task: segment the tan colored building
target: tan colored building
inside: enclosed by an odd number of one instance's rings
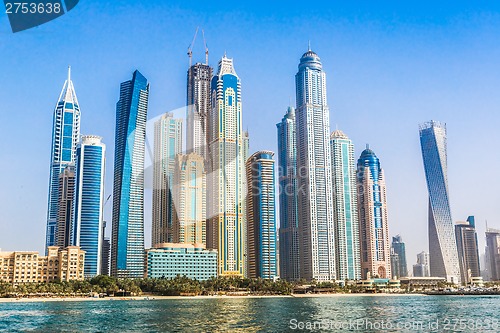
[[[191,244],[195,243],[206,244],[206,176],[203,157],[195,153],[191,153],[187,155],[178,154],[175,159],[173,197],[173,201],[175,213],[173,219],[173,243],[187,243]]]
[[[0,280],[6,282],[14,284],[40,282],[48,282],[56,280],[64,281],[77,280],[84,280],[84,266],[85,252],[78,247],[72,246],[60,250],[56,245],[48,248],[48,256],[40,256],[38,252],[32,251],[0,252]]]
[[[361,276],[362,280],[368,280],[370,276],[383,279],[388,279],[392,277],[391,271],[390,250],[387,203],[386,186],[384,173],[379,160],[373,151],[367,146],[358,160],[357,174],[359,233],[360,231]]]

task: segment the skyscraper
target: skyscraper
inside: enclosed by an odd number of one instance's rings
[[[490,277],[490,281],[500,281],[500,230],[488,228],[486,232],[486,245],[487,263],[486,263],[489,273]]]
[[[114,171],[113,206],[111,274],[116,277],[139,278],[143,276],[144,262],[144,170],[146,123],[148,106],[149,86],[147,79],[136,69],[131,80],[122,83],[120,87],[120,98],[117,104]]]
[[[431,121],[420,125],[420,139],[424,166],[429,196],[429,237],[430,271],[431,276],[445,277],[449,282],[460,283],[460,272],[456,241],[454,234],[453,225],[449,201],[449,195],[447,173],[447,150],[446,125],[435,121]]]
[[[359,241],[359,226],[357,204],[356,169],[354,155],[354,146],[351,140],[340,130],[336,130],[331,134],[330,139],[332,166],[333,195],[334,201],[334,215],[336,247],[336,258],[337,278],[341,280],[349,279],[351,280],[360,279],[361,275]]]
[[[153,189],[152,235],[152,245],[163,243],[173,242],[173,221],[175,213],[172,196],[172,188],[176,154],[182,153],[182,149],[183,123],[182,119],[175,119],[171,113],[166,113],[155,122],[154,127],[155,136],[154,141]]]
[[[63,248],[73,245],[72,230],[74,225],[73,210],[75,187],[75,180],[74,165],[68,165],[59,176],[59,186],[58,190],[59,198],[58,208],[56,241],[54,245]]]
[[[233,60],[224,56],[219,63],[218,72],[213,78],[211,83],[212,95],[212,107],[209,118],[208,143],[209,148],[208,179],[209,185],[206,191],[210,193],[208,204],[209,210],[207,228],[207,248],[218,249],[218,274],[224,276],[245,276],[245,252],[246,248],[245,241],[244,198],[245,194],[244,159],[244,143],[242,125],[241,82],[234,69]]]
[[[196,63],[188,69],[187,90],[187,153],[193,152],[207,159],[207,135],[208,117],[211,107],[210,91],[211,81],[213,73],[213,69],[207,64]]]
[[[295,110],[293,107],[289,107],[281,122],[277,124],[278,140],[278,167],[280,223],[279,235],[280,277],[287,280],[292,281],[300,279],[299,234],[297,191],[298,186],[297,173],[296,127]]]
[[[466,222],[457,222],[455,225],[455,233],[460,266],[461,280],[464,284],[471,282],[471,277],[481,277],[480,269],[479,254],[477,236],[475,225],[475,220],[474,216],[469,216]]]
[[[360,233],[361,255],[361,273],[362,279],[366,279],[369,273],[373,276],[377,276],[381,278],[391,278],[390,251],[386,190],[385,177],[378,158],[372,150],[367,147],[362,153],[358,160],[357,169],[358,203],[358,209]]]
[[[46,253],[48,247],[55,245],[57,229],[57,219],[59,208],[59,195],[58,191],[59,185],[59,176],[68,165],[74,165],[76,153],[76,148],[80,135],[80,111],[78,101],[71,78],[71,71],[69,67],[68,72],[68,77],[64,84],[54,111],[53,119],[52,143],[49,185],[47,218],[46,239]]]
[[[298,181],[298,201],[300,230],[300,263],[301,277],[307,280],[330,281],[336,279],[335,237],[333,192],[330,145],[329,140],[330,133],[329,116],[329,109],[327,104],[326,83],[326,75],[322,68],[321,61],[317,54],[309,50],[301,57],[296,76],[296,100],[297,106],[296,115],[297,159]]]
[[[173,179],[173,201],[176,213],[173,218],[173,242],[177,243],[206,244],[206,175],[203,157],[195,153],[191,153],[187,155],[180,154],[176,155]]]
[[[105,152],[106,148],[102,141],[102,137],[88,135],[83,137],[80,144],[77,149],[76,179],[74,233],[74,245],[79,246],[85,252],[84,274],[86,278],[90,278],[99,275],[101,271],[101,256],[102,246],[104,190],[105,160]]]
[[[247,224],[248,264],[249,269],[248,273],[248,277],[253,278],[274,279],[277,275],[276,240],[275,188],[274,183],[275,174],[274,167],[274,153],[270,151],[258,151],[249,158],[246,163],[247,185]]]
[[[397,274],[393,270],[392,274],[393,276],[402,277],[407,277],[408,275],[407,263],[405,245],[400,235],[396,236],[392,238],[392,243],[391,247],[392,247],[394,253],[398,255],[398,270]]]
[[[394,252],[394,248],[391,248],[390,260],[391,268],[391,272],[392,276],[397,278],[401,276],[400,267],[400,259],[398,254]]]
[[[103,275],[109,275],[110,265],[110,257],[111,245],[110,238],[105,236],[106,232],[105,233],[106,227],[106,221],[103,221],[102,232],[102,236],[101,257],[101,270],[100,274]]]
[[[429,277],[430,275],[429,264],[430,260],[429,259],[429,253],[428,253],[424,251],[417,255],[417,264],[413,266],[413,276],[416,277]]]

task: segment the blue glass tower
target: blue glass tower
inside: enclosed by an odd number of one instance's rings
[[[336,246],[336,258],[337,278],[340,280],[356,280],[360,279],[359,226],[357,204],[356,169],[354,155],[354,146],[351,140],[341,130],[336,130],[331,134],[330,138],[332,162],[332,177],[334,197],[334,214]]]
[[[117,104],[115,143],[114,178],[113,199],[112,238],[111,274],[116,277],[139,278],[143,276],[144,262],[144,172],[145,142],[149,87],[147,80],[139,71],[134,71],[132,80],[121,83],[120,98]]]
[[[247,198],[248,229],[247,233],[248,255],[248,277],[253,278],[274,279],[277,275],[276,244],[275,190],[274,181],[275,177],[273,152],[269,151],[260,151],[253,154],[246,162],[247,184],[248,193]]]
[[[85,255],[84,274],[85,278],[91,278],[100,274],[102,259],[101,257],[102,249],[104,182],[105,166],[105,145],[101,142],[102,138],[97,136],[83,136],[82,141],[77,150],[76,178],[74,232],[73,236],[74,244],[86,252]]]
[[[398,268],[399,274],[395,274],[393,271],[393,276],[395,275],[399,278],[400,277],[404,277],[408,276],[407,262],[406,257],[406,253],[405,244],[402,239],[403,238],[399,235],[398,235],[392,238],[392,244],[391,246],[395,254],[397,254],[398,260]]]
[[[280,260],[280,278],[292,281],[300,279],[299,237],[299,232],[297,190],[297,166],[296,155],[297,151],[296,142],[296,127],[295,110],[293,107],[289,107],[281,122],[277,124],[278,140],[278,165],[280,212],[279,246]]]
[[[296,76],[296,128],[297,148],[298,200],[300,231],[300,265],[301,277],[307,280],[328,281],[336,280],[335,235],[330,142],[329,108],[327,103],[326,76],[319,57],[315,52],[309,50],[301,57]]]
[[[430,265],[430,272],[432,276],[445,277],[449,282],[460,283],[460,269],[456,242],[452,218],[449,201],[449,195],[447,173],[447,150],[446,125],[435,121],[431,121],[420,125],[420,139],[424,166],[429,196],[429,243]]]
[[[68,77],[64,84],[54,111],[53,120],[52,142],[50,172],[49,185],[46,236],[46,252],[48,247],[56,245],[57,237],[57,218],[59,210],[59,176],[67,166],[74,165],[76,153],[76,149],[80,134],[80,111],[78,101],[71,78],[71,71],[69,67],[68,72]]]
[[[362,153],[358,160],[357,169],[358,205],[358,210],[361,256],[361,275],[362,279],[366,279],[370,276],[377,276],[380,278],[391,278],[390,247],[389,239],[388,220],[386,188],[384,173],[381,167],[379,159],[373,151],[367,147]]]

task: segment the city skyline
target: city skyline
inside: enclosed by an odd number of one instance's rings
[[[347,70],[352,70],[352,68],[343,66],[344,68],[341,66],[342,58],[339,58],[339,53],[333,53],[327,49],[329,48],[322,43],[318,43],[313,39],[312,43],[315,49],[321,54],[323,59],[330,59],[329,61],[325,61],[325,66],[329,66],[329,74],[332,70],[330,69],[335,69],[331,75],[335,74],[335,78],[329,81],[330,85],[334,85],[331,89],[335,93],[329,95],[333,95],[335,99],[335,109],[332,109],[332,118],[334,114],[339,120],[340,124],[342,128],[349,132],[355,143],[359,146],[361,146],[367,141],[374,142],[369,137],[371,132],[365,130],[366,134],[359,135],[362,130],[363,130],[364,126],[362,122],[357,123],[353,121],[350,123],[342,124],[346,120],[345,112],[340,112],[339,108],[340,109],[345,108],[345,105],[342,105],[342,101],[349,97],[341,93],[346,91],[345,87],[339,90],[339,85],[347,85],[347,88],[352,87],[350,81],[346,79]],[[423,102],[420,99],[418,103],[418,109],[425,109],[429,110],[421,113],[423,114],[417,113],[418,119],[412,122],[411,126],[414,130],[415,124],[423,120],[435,118],[436,119],[440,119],[448,122],[449,126],[450,135],[454,135],[453,145],[450,145],[450,159],[452,155],[456,161],[453,163],[455,171],[450,170],[450,172],[455,172],[456,175],[459,170],[464,170],[465,166],[459,164],[465,164],[466,160],[462,160],[462,163],[459,162],[461,157],[458,152],[458,149],[464,149],[467,153],[467,159],[473,159],[477,162],[477,166],[486,165],[484,160],[481,156],[477,156],[475,152],[467,150],[469,149],[467,143],[463,144],[464,142],[460,140],[459,135],[466,129],[461,127],[463,123],[464,119],[468,119],[464,115],[464,113],[461,113],[460,108],[457,110],[453,109],[458,115],[458,117],[454,118],[444,116],[443,111],[438,109],[442,108],[443,104],[438,104],[427,107],[425,107],[425,102]],[[85,67],[81,61],[77,59],[73,61],[65,61],[62,65],[59,60],[59,67],[58,71],[53,71],[54,77],[64,77],[64,74],[58,76],[58,72],[61,72],[61,68],[66,66],[68,62],[74,63],[74,61],[78,63],[80,61],[78,73],[78,75],[74,77],[77,78],[78,76],[78,82],[75,83],[79,89],[84,89],[86,96],[85,103],[91,107],[87,113],[85,110],[89,109],[86,107],[84,108],[85,115],[93,118],[85,118],[89,120],[86,126],[84,123],[84,126],[92,127],[90,126],[96,126],[96,128],[94,131],[93,127],[91,132],[97,133],[104,136],[105,140],[109,143],[113,142],[112,141],[112,132],[106,131],[107,130],[101,131],[102,128],[107,128],[106,115],[107,111],[109,114],[109,108],[107,103],[102,103],[98,109],[92,100],[89,96],[89,85],[91,85],[86,82],[92,82],[84,79],[88,76],[86,75],[84,69]],[[478,223],[478,227],[481,227],[484,232],[484,229],[484,219],[490,219],[490,225],[494,227],[499,224],[495,222],[495,217],[493,213],[487,213],[487,210],[484,209],[485,205],[490,202],[494,202],[495,196],[486,200],[485,203],[481,203],[473,198],[473,192],[477,190],[479,194],[483,186],[479,180],[478,184],[471,183],[468,185],[475,185],[467,187],[473,191],[468,194],[462,193],[462,191],[452,190],[450,191],[453,197],[465,198],[468,197],[472,200],[467,204],[467,213],[476,213]],[[421,167],[421,163],[418,159],[418,149],[416,152],[414,143],[419,141],[415,141],[414,132],[411,134],[409,130],[402,138],[402,142],[399,145],[392,142],[390,140],[383,142],[383,146],[379,141],[376,146],[383,150],[381,151],[377,149],[381,157],[384,161],[384,165],[386,169],[392,165],[395,165],[394,161],[395,157],[394,158],[395,153],[390,154],[386,152],[389,151],[395,147],[399,147],[403,146],[408,147],[414,147],[407,150],[411,152],[412,156],[417,156],[416,169],[415,169],[409,164],[407,172],[410,174]],[[260,134],[265,132],[270,126],[269,124],[265,125],[268,122],[263,120],[267,117],[264,112],[260,112],[260,109],[256,107],[251,107],[252,103],[255,103],[251,97],[252,92],[261,88],[255,88],[255,85],[251,85],[252,75],[249,75],[249,70],[247,65],[242,66],[240,71],[246,72],[246,75],[242,76],[245,81],[245,94],[250,94],[249,97],[245,98],[247,105],[246,103],[245,110],[251,110],[260,116],[258,117],[263,117],[262,122],[256,122],[255,118],[252,119],[251,113],[246,113],[246,119],[251,120],[246,124],[249,124],[249,128],[251,132],[254,131],[260,135],[257,136],[261,136]],[[391,233],[401,233],[405,237],[409,232],[404,230],[404,223],[410,223],[407,219],[406,220],[404,215],[393,210],[403,210],[406,205],[394,204],[393,201],[399,202],[403,199],[397,198],[397,193],[403,193],[391,184],[389,192],[389,201],[391,204],[391,216],[393,219],[395,224],[391,224]],[[35,212],[39,212],[39,209],[36,208],[37,204],[34,205],[33,213],[18,212],[18,216],[15,220],[20,220],[16,223],[23,225],[27,224],[34,227],[32,228],[36,230],[39,228],[40,214],[38,214],[28,219],[25,218],[31,214],[35,214]],[[33,147],[30,147],[29,149],[45,151],[47,150],[47,141],[40,138],[41,134],[35,133],[29,135],[35,140],[30,140]],[[116,73],[123,67],[123,63],[117,63],[117,68],[112,70],[114,74],[110,76],[105,74],[110,72],[109,70],[103,73],[105,77],[109,77],[109,81],[114,83],[116,86],[116,82],[124,81],[122,79],[125,75],[125,71],[122,71],[117,77]],[[426,212],[422,213],[421,212],[414,215],[418,216],[415,218],[411,218],[412,223],[415,227],[420,229],[419,235],[421,234],[425,236],[426,233],[425,230],[426,227],[424,222],[422,227],[422,215],[424,215],[424,221],[425,219]],[[425,250],[427,247],[425,240],[421,240],[415,239],[415,241],[409,239],[408,243],[412,242],[412,251],[409,255],[409,259],[414,257],[413,253],[417,251],[414,249],[421,250]],[[24,190],[20,187],[22,183],[25,189],[27,186],[30,190],[34,190],[34,196],[37,192],[36,182],[31,182],[34,184],[28,183],[20,182],[13,186],[14,193],[19,193],[16,191],[21,191],[22,194]],[[488,124],[487,124],[479,130],[477,121],[472,120],[472,124],[468,124],[467,129],[470,129],[469,126],[476,129],[478,135],[484,137],[484,133],[488,133]],[[267,136],[263,134],[261,138],[257,137],[256,139],[252,141],[252,151],[254,151],[261,147],[264,148],[262,142],[266,139],[270,141]],[[158,78],[160,73],[156,74],[155,71],[148,71],[157,78],[156,81],[158,84],[156,90],[157,95],[162,91],[167,91],[162,87],[165,87],[163,80],[158,82]],[[10,220],[14,220],[13,218],[8,218],[9,212],[13,210],[16,206],[19,207],[18,204],[6,204],[6,211],[2,217],[5,221]],[[415,205],[420,212],[422,210],[422,206],[421,204],[422,198],[421,185],[420,188],[420,195],[418,195],[418,186],[417,189],[416,202],[412,201],[411,205]],[[178,57],[179,60],[175,62],[180,64],[178,67],[182,69],[184,79],[185,77],[185,72],[186,68],[185,63],[181,63],[184,59],[184,62],[186,58],[183,58],[184,51],[183,49],[181,53]],[[272,102],[282,106],[279,110],[283,110],[283,106],[287,106],[286,99],[287,100],[290,93],[284,94],[281,91],[280,95],[282,100],[286,100],[285,101],[280,101]],[[399,176],[397,173],[391,172],[391,177],[387,181],[395,183],[403,179],[407,180],[401,177],[402,173],[400,171]],[[366,116],[366,109],[364,112],[362,109],[358,111],[354,109],[356,109],[356,105],[359,104],[358,101],[352,100],[354,104],[352,107],[353,113],[360,115]],[[400,133],[406,129],[407,131],[409,126],[407,125],[409,122],[402,120],[400,129],[395,129],[394,137],[396,133]],[[37,158],[37,154],[35,151],[33,158],[34,163],[39,163],[42,170],[40,171],[35,171],[35,173],[42,173],[43,169],[46,168],[42,165],[42,159]],[[293,63],[292,66],[286,65],[290,68],[294,68],[296,60],[296,56],[288,56],[287,58],[283,58],[285,63],[288,61]],[[13,235],[9,229],[10,228],[17,228],[17,227],[5,226],[5,231],[2,225],[2,234],[6,235],[6,237],[9,235],[14,239]],[[213,32],[211,37],[216,39],[216,41],[211,41],[211,45],[219,44],[221,48],[227,46],[223,46],[224,44],[217,40],[217,38],[222,38]],[[275,119],[271,122],[274,124],[280,117],[282,112],[277,109],[274,112],[272,118]],[[418,170],[418,173],[415,173],[415,179],[418,181],[415,183],[422,184],[422,170]],[[463,213],[460,213],[461,207],[461,202],[464,202],[460,200],[456,203],[453,204],[457,206],[459,212],[453,214],[456,216],[467,216]],[[12,247],[14,245],[6,238],[1,245],[4,248]],[[485,106],[482,104],[478,106],[480,110],[475,112],[477,117],[479,111],[479,119],[481,119],[481,111],[484,115]],[[30,242],[25,244],[24,246],[39,246],[40,240],[34,240],[36,241],[31,240]],[[103,92],[110,91],[106,88],[107,84],[99,82],[94,84],[96,87],[100,87],[104,88]],[[48,122],[42,119],[43,117],[38,115],[34,115],[34,119],[40,118],[40,127],[46,128],[43,124]],[[57,82],[54,83],[49,80],[39,80],[36,82],[42,82],[48,86],[52,85],[54,87]],[[299,45],[295,48],[292,44],[291,48],[293,48],[297,51],[293,51],[297,54],[300,54],[300,52],[304,47],[304,45]],[[96,110],[108,110],[102,114],[104,118],[101,122],[100,119],[98,124],[96,120],[97,115],[101,116],[101,112]],[[44,99],[50,97],[48,93],[47,96],[39,96],[42,98],[37,98],[38,102],[44,105]],[[410,114],[412,108],[406,109],[405,107],[405,114],[409,112],[409,120],[413,118],[415,120],[415,115]],[[483,232],[479,231],[480,235],[478,240],[484,245],[484,241]],[[20,144],[21,143],[22,150],[25,154],[28,150],[25,146],[22,145],[24,138],[21,138]],[[100,95],[96,93],[96,101],[103,101],[102,93]],[[380,120],[378,120],[377,124],[382,125],[384,117],[387,117],[382,113]],[[44,91],[45,87],[40,87],[40,91],[33,90],[33,93],[38,95],[39,93]],[[405,152],[402,152],[402,156],[398,157],[403,159],[408,158],[409,154]],[[469,59],[465,59],[461,58],[464,62],[469,63],[476,64],[476,62]],[[137,64],[147,68],[150,65],[143,63],[145,62],[138,61]],[[176,99],[182,97],[178,94],[181,97],[176,97],[175,88],[172,95],[172,101],[175,101]],[[376,53],[372,59],[379,66],[384,65],[377,61]],[[245,57],[238,57],[234,55],[238,62],[245,61]],[[256,125],[262,123],[265,127],[261,133],[260,129]],[[40,189],[39,191],[46,191],[46,184],[44,185],[39,185]],[[233,50],[228,50],[232,56],[234,52],[242,52],[236,49],[231,49]],[[186,35],[192,35],[192,27],[186,31]],[[280,72],[280,67],[278,67],[276,76],[279,77],[283,75]],[[335,45],[341,48],[344,52],[346,49],[346,45]],[[450,43],[443,46],[445,51],[450,48]],[[47,108],[43,107],[43,113],[45,118],[47,117],[46,112]],[[426,115],[425,112],[436,112],[436,115]],[[152,115],[160,113],[160,108],[157,108]],[[172,103],[176,106],[175,102],[163,102],[157,101],[157,105],[161,103]],[[24,80],[31,77],[24,75],[24,78],[18,78],[18,80]],[[465,178],[465,185],[467,184],[468,174],[464,174]],[[113,100],[117,97],[113,94],[114,90],[110,94]],[[180,80],[179,85],[183,89],[185,89],[185,84],[184,86]],[[6,147],[6,153],[11,154],[10,148]],[[389,102],[388,109],[391,110],[392,104],[394,102]],[[271,107],[266,105],[263,111],[267,111]],[[473,166],[469,166],[470,171],[471,169],[471,174],[475,167]],[[451,58],[452,61],[457,62],[459,58]],[[28,174],[26,181],[30,180],[32,176]],[[10,203],[12,199],[6,198],[6,203]],[[355,75],[360,73],[355,71],[349,73]],[[11,115],[8,117],[12,117],[12,119],[16,119],[16,115]],[[412,207],[407,214],[410,215],[410,213],[414,211]],[[413,144],[407,146],[403,145],[408,143],[409,141]],[[275,148],[270,146],[265,148],[274,150]],[[28,194],[25,198],[31,198],[32,194]],[[267,55],[272,57],[276,56],[266,52]],[[7,69],[6,73],[12,73],[12,70]],[[388,43],[386,39],[382,38],[382,42]],[[50,73],[50,69],[54,69],[56,67],[47,67]],[[163,98],[163,100],[168,99],[170,100],[170,96]],[[107,189],[108,194],[109,192],[110,186],[108,184]],[[487,135],[495,135],[492,131]],[[416,182],[413,180],[408,180],[413,184]],[[431,59],[434,65],[436,59]],[[480,212],[479,214],[471,210],[476,210]],[[222,54],[222,50],[219,50],[218,54]],[[117,80],[116,78],[121,76],[120,81]],[[64,21],[56,24],[65,24]],[[185,38],[185,40],[189,41],[190,37]],[[37,110],[42,109],[41,107],[36,107]],[[481,252],[484,247],[480,245]],[[25,125],[30,126],[30,121]],[[450,186],[452,186],[453,181],[450,181]],[[335,61],[332,61],[332,57],[334,58],[336,57]],[[448,94],[447,96],[445,91],[445,97],[450,97]],[[10,99],[6,99],[8,105]],[[388,115],[391,115],[391,111],[388,111]],[[7,121],[6,124],[10,124],[12,122]],[[391,194],[395,198],[391,200]],[[452,154],[451,149],[456,151]],[[112,152],[109,153],[110,157],[112,157]],[[398,214],[399,216],[394,217],[394,214]],[[395,120],[390,124],[394,125]],[[409,64],[411,64],[411,59],[409,59]],[[33,74],[33,78],[38,75]],[[355,92],[357,90],[351,90],[351,92]],[[40,141],[40,146],[39,144],[35,141]],[[493,163],[493,161],[488,161],[488,163]],[[17,177],[14,173],[12,177]],[[305,40],[304,44],[306,44],[307,37]],[[44,141],[45,146],[41,145]],[[353,60],[359,60],[357,57]],[[129,71],[131,67],[129,65],[128,69]],[[83,100],[81,97],[79,91],[79,97]],[[375,100],[376,104],[378,103],[378,100]],[[56,60],[61,58],[55,57]],[[370,119],[369,115],[367,120],[371,120]],[[251,70],[255,70],[253,66]],[[44,68],[40,71],[44,72]],[[162,75],[166,75],[164,71]],[[280,81],[284,81],[281,77]],[[397,92],[402,90],[394,90]],[[359,125],[359,129],[355,128]],[[42,137],[46,137],[45,133]],[[493,160],[497,157],[493,156]],[[454,178],[450,176],[450,180]],[[458,184],[454,185],[458,188]],[[109,209],[107,213],[109,217]],[[411,137],[411,140],[406,139]],[[457,201],[454,198],[453,202]],[[33,222],[38,220],[38,223]],[[345,56],[349,55],[347,52]],[[424,77],[422,74],[420,78]],[[53,100],[52,102],[48,104],[53,104]],[[109,164],[113,162],[108,161]],[[418,83],[416,88],[418,89]],[[486,87],[486,93],[488,90]],[[52,99],[53,97],[53,91],[52,93]],[[178,105],[182,105],[180,102]],[[375,104],[375,110],[377,107]],[[88,129],[86,132],[90,132]],[[392,158],[392,160],[389,164],[389,162]],[[32,222],[26,222],[28,221],[34,221]],[[409,262],[411,264],[413,260]],[[154,54],[152,57],[155,58]],[[278,112],[280,115],[277,116]],[[272,143],[273,146],[276,144]],[[287,75],[289,78],[289,73]],[[274,103],[270,105],[275,105]],[[14,110],[16,108],[11,108]],[[488,75],[485,76],[488,78]],[[265,97],[265,94],[262,95]],[[384,137],[387,138],[387,135]],[[395,170],[395,167],[392,168]],[[8,207],[12,206],[13,208]],[[489,100],[491,101],[491,97]],[[108,170],[112,168],[108,168]],[[32,200],[33,202],[36,200]],[[490,206],[493,204],[489,204]],[[107,219],[109,222],[109,218]],[[397,93],[396,98],[397,100]],[[446,26],[446,24],[443,25]],[[335,55],[335,57],[332,56]],[[469,83],[466,84],[469,85]],[[351,107],[348,108],[351,109]],[[8,133],[8,131],[5,132]],[[451,143],[451,137],[450,140]],[[109,159],[112,160],[112,158]],[[481,177],[481,175],[478,176]],[[148,222],[145,223],[148,224]]]

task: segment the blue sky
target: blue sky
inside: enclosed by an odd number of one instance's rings
[[[437,5],[430,2],[360,2],[345,4],[322,2],[265,2],[164,1],[160,4],[152,1],[100,1],[82,0],[76,8],[59,19],[34,29],[15,34],[11,33],[6,15],[0,14],[0,201],[0,247],[4,250],[43,250],[44,243],[52,117],[53,109],[66,76],[67,65],[72,65],[72,76],[82,111],[82,134],[100,134],[108,146],[106,192],[111,194],[115,109],[120,83],[130,78],[133,70],[139,69],[151,82],[149,118],[184,105],[188,59],[186,52],[197,25],[204,28],[210,51],[210,64],[214,66],[225,51],[234,61],[236,70],[242,81],[244,125],[251,133],[251,152],[262,149],[276,150],[276,124],[285,112],[290,100],[294,103],[294,78],[300,56],[306,51],[308,41],[321,58],[326,72],[332,131],[336,125],[353,139],[358,156],[367,142],[380,158],[387,177],[390,234],[400,233],[407,244],[409,265],[414,264],[416,253],[427,249],[427,195],[418,137],[418,123],[432,119],[448,123],[449,179],[454,220],[463,220],[470,214],[476,215],[482,253],[485,219],[493,227],[500,227],[500,218],[498,213],[500,177],[497,171],[500,155],[495,153],[500,137],[500,4],[481,2],[457,2]],[[150,242],[150,201],[146,205],[146,245]],[[200,38],[194,49],[194,60],[205,59]],[[110,204],[104,213],[110,222]]]

